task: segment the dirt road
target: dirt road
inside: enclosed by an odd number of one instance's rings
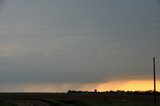
[[[14,104],[16,106],[49,106],[49,105],[43,102],[34,100],[9,100],[4,103],[7,104],[13,105]]]

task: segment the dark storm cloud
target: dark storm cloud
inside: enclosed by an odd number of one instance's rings
[[[3,5],[4,0],[0,0],[0,5]]]
[[[2,7],[4,3],[4,0],[0,0],[0,13],[2,8]]]
[[[102,1],[94,0],[44,0],[14,0],[8,0],[3,7],[2,5],[4,1],[0,1],[3,11],[3,15],[0,16],[0,68],[0,83],[24,82],[28,83],[35,82],[41,82],[48,83],[46,82],[65,83],[69,82],[88,83],[101,82],[114,80],[131,79],[150,79],[152,72],[152,56],[159,56],[160,52],[159,33],[160,35],[160,15],[159,13],[160,7],[157,1],[145,0],[100,0]]]

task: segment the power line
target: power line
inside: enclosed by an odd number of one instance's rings
[[[86,51],[101,51],[114,50],[120,50],[129,49],[133,49],[146,48],[154,48],[152,47],[160,48],[160,45],[147,45],[145,46],[136,46],[130,47],[132,46],[128,47],[130,46],[126,47],[112,47],[108,48],[110,47],[106,48],[94,48],[80,49],[69,49],[55,50],[47,50],[44,52],[73,52]]]
[[[59,29],[63,28],[61,29],[66,28],[66,29],[71,28],[86,28],[99,27],[103,27],[118,26],[129,25],[138,24],[136,25],[143,24],[156,23],[160,23],[160,20],[152,20],[150,21],[133,22],[123,23],[107,24],[95,25],[91,25],[77,26],[70,26],[56,27],[18,27],[14,28],[16,27],[12,28],[11,27],[9,28],[5,27],[7,28],[0,28],[0,30],[9,30],[13,31],[18,30],[29,30],[27,31],[34,30],[48,30]]]
[[[45,37],[48,36],[46,37],[59,36],[84,36],[93,35],[102,36],[100,34],[114,33],[118,33],[133,32],[148,31],[153,31],[157,30],[160,31],[160,27],[156,27],[158,28],[151,28],[139,29],[127,30],[113,31],[108,31],[94,32],[85,32],[85,34],[82,30],[82,33],[45,33],[44,37]],[[14,37],[35,37],[33,36],[37,37],[42,36],[42,31],[41,34],[36,35],[38,34],[30,35],[13,35],[13,34],[10,36],[5,34],[5,36]],[[1,36],[3,36],[2,34]],[[108,36],[107,34],[106,36]]]

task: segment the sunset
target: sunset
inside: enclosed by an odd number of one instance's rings
[[[15,93],[31,93],[39,95],[32,99],[36,100],[36,106],[39,99],[43,100],[45,98],[49,100],[59,102],[66,106],[64,100],[68,100],[69,98],[73,98],[74,93],[86,94],[82,96],[79,102],[78,95],[74,98],[78,103],[84,102],[94,106],[90,101],[95,101],[91,98],[97,98],[97,102],[95,104],[99,103],[98,101],[104,102],[111,103],[116,101],[118,103],[124,102],[123,96],[127,94],[126,98],[130,98],[126,103],[131,102],[135,103],[138,100],[142,100],[139,95],[143,95],[146,100],[139,102],[147,102],[152,103],[154,99],[154,104],[159,103],[158,99],[160,96],[160,44],[160,0],[0,0],[0,88],[2,100],[0,98],[0,106],[2,102],[10,100],[15,102],[16,106],[21,102],[21,96],[18,98]],[[126,91],[136,91],[140,94],[130,93]],[[33,97],[25,94],[26,101],[31,100],[26,97]],[[92,96],[87,100],[81,100],[83,98],[88,97],[88,95]],[[123,94],[118,95],[118,90],[124,91]],[[121,99],[115,99],[115,94],[112,94],[112,90],[116,92],[116,97]],[[41,106],[50,106],[50,102]],[[13,97],[14,97],[3,101],[3,98]],[[69,104],[69,106],[75,106],[79,104]],[[61,98],[60,94],[64,94],[64,98]],[[41,93],[44,93],[44,97],[41,98]],[[52,96],[45,95],[49,92]],[[2,106],[9,106],[7,105],[2,103]],[[19,100],[20,98],[20,101],[15,101],[15,98]],[[101,92],[101,96],[97,94]],[[132,98],[132,95],[137,96]],[[57,97],[55,95],[60,93]],[[112,95],[111,98],[107,96]],[[103,98],[103,100],[98,99]]]
[[[79,83],[64,83],[66,84],[60,83],[32,83],[20,84],[21,83],[12,84],[0,84],[4,86],[1,87],[1,91],[5,92],[9,91],[14,92],[20,91],[21,92],[25,91],[23,92],[67,92],[69,90],[75,90],[90,91],[94,91],[96,88],[99,92],[110,91],[115,91],[119,90],[130,91],[146,91],[153,90],[153,81],[151,80],[124,80],[120,81],[111,81],[107,82],[93,83],[85,83],[87,84]],[[157,86],[157,91],[160,91],[160,81],[158,81],[156,82]],[[11,85],[12,87],[13,88],[8,87]]]
[[[116,82],[112,81],[114,82],[104,83],[100,84],[97,89],[99,89],[101,91],[105,91],[106,89],[109,90],[118,90],[133,91],[144,91],[153,90],[153,81],[147,80],[132,80],[134,81],[130,80],[132,81],[118,81]],[[157,86],[157,90],[160,91],[160,86]],[[157,81],[157,85],[160,85],[160,81]]]

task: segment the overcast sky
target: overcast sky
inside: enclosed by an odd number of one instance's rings
[[[58,84],[75,83],[75,84],[98,83],[123,80],[152,80],[152,58],[153,56],[157,57],[157,68],[159,68],[160,58],[160,0],[0,0],[0,84],[24,84],[22,85],[28,84],[41,83],[45,84],[50,83]],[[160,77],[160,72],[157,72],[158,80]]]

